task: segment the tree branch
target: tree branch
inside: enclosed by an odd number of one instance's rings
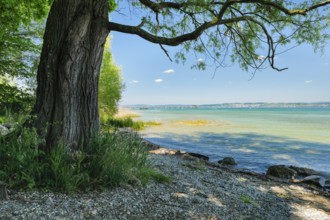
[[[221,2],[217,2],[205,3],[197,1],[195,2],[173,3],[175,2],[164,2],[156,3],[150,0],[139,0],[141,4],[145,5],[146,6],[155,12],[158,12],[163,9],[166,8],[181,9],[182,7],[194,5],[192,6],[202,6],[223,5],[223,6],[219,14],[221,18],[229,6],[230,6],[237,3],[254,3],[258,4],[271,6],[279,10],[288,15],[306,15],[306,13],[313,10],[326,5],[330,4],[330,0],[327,0],[308,7],[309,8],[301,9],[296,9],[290,10],[278,3],[273,1],[259,0],[258,1],[254,0],[227,0],[225,3]]]
[[[216,19],[212,21],[208,22],[206,22],[198,27],[193,31],[189,33],[181,35],[177,37],[170,38],[158,36],[152,34],[148,32],[137,26],[133,26],[120,24],[113,22],[108,22],[107,26],[110,32],[111,31],[116,31],[124,33],[137,35],[150,42],[165,45],[172,46],[176,46],[184,42],[197,39],[204,31],[212,27],[219,25],[237,22],[247,20],[250,18],[247,16],[241,16],[243,17],[238,17],[229,19],[225,19],[221,20]]]
[[[281,11],[287,15],[291,15],[289,16],[296,15],[306,15],[307,13],[308,12],[323,6],[330,4],[330,0],[327,0],[311,6],[307,8],[303,9],[296,9],[290,10],[286,8],[280,4],[276,2],[272,1],[261,0],[255,1],[257,0],[229,0],[229,1],[231,5],[237,3],[258,3],[258,4],[271,6]]]
[[[185,5],[184,3],[178,4],[180,3],[168,2],[156,3],[152,1],[148,0],[139,0],[140,2],[140,3],[149,8],[153,11],[155,12],[159,12],[164,8],[170,8],[179,9]]]
[[[168,52],[163,46],[162,44],[159,44],[161,48],[164,52],[171,62],[173,62],[173,61],[170,56]]]
[[[187,6],[194,6],[207,7],[215,5],[222,5],[225,3],[214,1],[206,3],[205,3],[202,1],[188,1],[180,3],[170,2],[168,1],[157,3],[153,1],[149,0],[139,0],[140,3],[149,8],[155,12],[159,12],[163,9],[166,8],[170,8],[179,10],[180,9]]]

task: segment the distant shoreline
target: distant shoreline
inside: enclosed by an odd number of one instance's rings
[[[134,110],[160,109],[167,109],[171,108],[176,109],[200,109],[209,108],[213,109],[234,108],[315,108],[313,107],[320,108],[330,108],[330,102],[326,102],[304,103],[273,103],[257,102],[255,103],[233,103],[211,104],[203,104],[199,105],[189,104],[175,104],[153,105],[143,105],[145,104],[137,105],[123,105],[121,108],[125,109]]]

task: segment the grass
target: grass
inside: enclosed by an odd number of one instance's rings
[[[247,204],[252,204],[253,202],[253,200],[247,195],[242,195],[241,198],[242,201]]]
[[[39,139],[34,129],[23,129],[19,136],[15,135],[0,137],[0,180],[8,185],[9,188],[24,189],[42,188],[43,189],[67,192],[85,191],[117,186],[124,184],[146,184],[151,178],[163,183],[171,182],[170,178],[163,175],[153,170],[148,159],[148,151],[137,136],[128,136],[118,135],[111,133],[104,134],[97,138],[93,138],[85,149],[79,149],[73,153],[68,151],[65,145],[59,145],[53,148],[52,152],[44,153],[38,146],[43,141]]]
[[[109,118],[106,122],[104,126],[106,127],[119,128],[129,127],[135,130],[142,130],[149,126],[157,126],[161,125],[161,123],[154,121],[145,122],[143,121],[138,120],[138,121],[133,120],[131,117],[125,117],[121,118]]]
[[[117,128],[129,127],[135,130],[141,130],[145,128],[145,123],[144,125],[143,121],[133,121],[133,119],[129,117],[126,117],[122,118],[111,118],[106,121],[106,125],[109,126]]]
[[[20,114],[14,113],[8,110],[5,110],[5,114],[1,115],[0,116],[0,124],[5,123],[12,123],[14,122],[19,123],[23,123],[29,116],[26,114]]]
[[[243,203],[247,204],[251,204],[255,206],[259,206],[258,203],[249,196],[245,194],[240,197],[243,202]]]

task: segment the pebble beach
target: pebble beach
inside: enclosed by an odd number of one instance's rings
[[[155,150],[150,154],[149,159],[156,170],[171,178],[171,183],[161,183],[153,181],[146,185],[127,185],[109,189],[99,192],[78,193],[69,195],[57,193],[36,191],[24,192],[9,191],[9,200],[0,201],[0,219],[105,219],[213,219],[277,219],[318,219],[323,220],[330,219],[330,196],[328,192],[324,192],[310,185],[299,184],[266,176],[261,174],[247,173],[213,164],[193,157],[185,157],[174,154],[167,150]]]

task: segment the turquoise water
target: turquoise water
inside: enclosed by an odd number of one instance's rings
[[[315,108],[258,108],[250,109],[244,108],[232,109],[158,109],[136,110],[136,113],[140,115],[142,120],[147,121],[154,121],[161,122],[162,126],[152,126],[143,132],[145,138],[155,143],[168,148],[184,150],[203,154],[209,156],[212,161],[216,161],[224,157],[229,156],[234,157],[238,164],[238,168],[248,169],[256,172],[265,173],[268,166],[276,164],[294,165],[308,167],[330,175],[330,108]]]

